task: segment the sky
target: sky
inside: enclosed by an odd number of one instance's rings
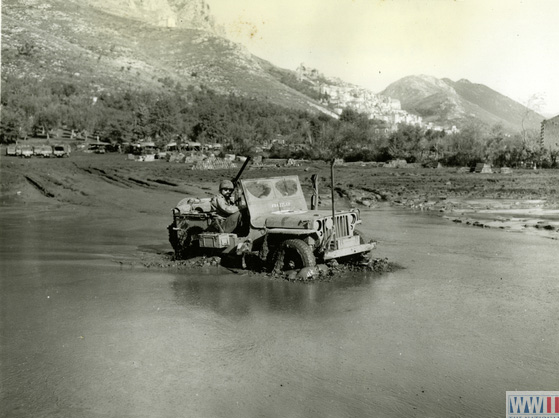
[[[228,38],[246,46],[250,52],[280,67],[294,70],[301,64],[318,70],[327,77],[338,77],[345,81],[367,88],[377,93],[402,77],[422,74],[454,80],[467,79],[473,83],[483,84],[549,117],[559,114],[559,0],[234,0],[206,0],[216,21],[225,28]]]

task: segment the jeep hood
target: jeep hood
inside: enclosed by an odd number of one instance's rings
[[[252,226],[256,228],[273,228],[296,229],[313,229],[315,221],[327,218],[331,218],[333,212],[325,210],[319,211],[282,211],[274,212],[251,219]],[[336,214],[346,213],[348,211],[336,211]]]

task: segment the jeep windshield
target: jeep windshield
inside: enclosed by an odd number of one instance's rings
[[[298,176],[287,176],[285,177],[258,179],[241,180],[241,184],[249,211],[252,218],[279,212],[293,212],[308,211],[307,204],[300,185]]]

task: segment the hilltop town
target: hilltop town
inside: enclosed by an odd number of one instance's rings
[[[305,81],[313,85],[320,94],[320,103],[334,112],[339,117],[344,109],[349,108],[363,114],[367,114],[369,118],[380,122],[378,129],[387,132],[396,130],[399,124],[406,124],[436,131],[444,131],[448,133],[455,133],[459,131],[455,125],[447,126],[436,125],[430,122],[425,123],[422,117],[408,112],[402,109],[400,101],[393,98],[375,93],[365,88],[345,82],[337,78],[328,78],[316,69],[307,67],[303,63],[295,70],[299,81]]]

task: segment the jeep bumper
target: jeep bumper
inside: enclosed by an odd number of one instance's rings
[[[371,243],[367,243],[345,248],[342,248],[335,250],[326,251],[324,255],[324,261],[329,260],[351,255],[368,252],[374,249],[377,244],[373,242]]]

